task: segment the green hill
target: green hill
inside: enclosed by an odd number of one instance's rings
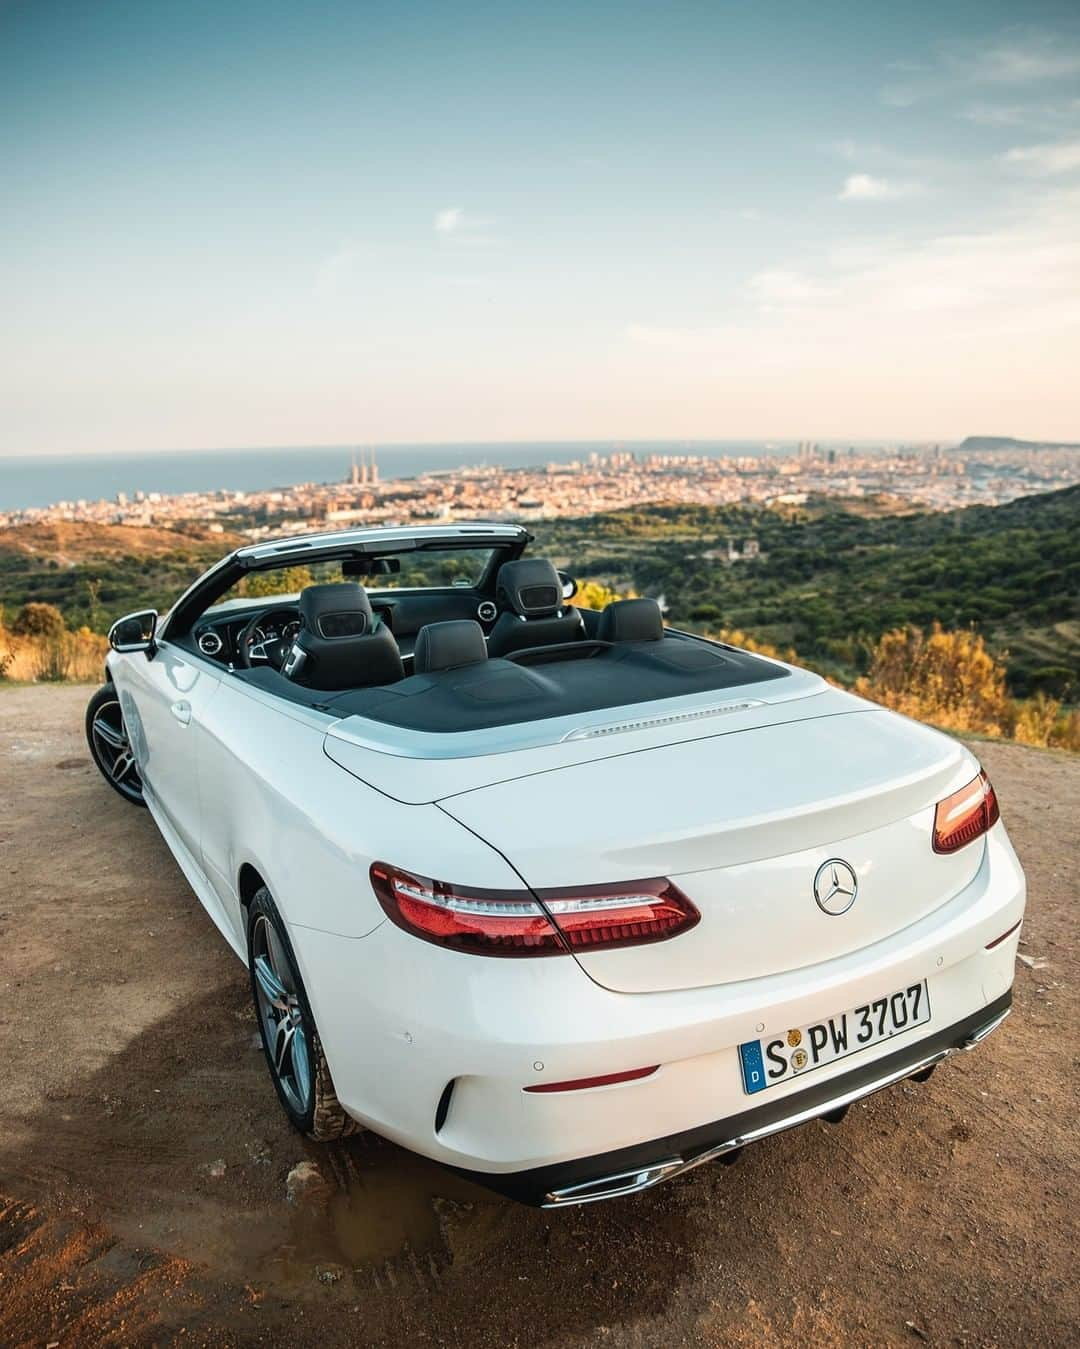
[[[587,520],[553,522],[538,528],[537,548],[551,551],[576,574],[667,599],[670,621],[697,628],[736,627],[782,647],[794,646],[801,657],[846,678],[864,671],[869,647],[885,630],[905,624],[977,627],[995,651],[1008,656],[1010,690],[1023,697],[1042,689],[1061,698],[1080,695],[1080,485],[1062,491],[1026,497],[999,507],[975,507],[953,512],[880,516],[825,498],[810,501],[805,508],[780,510],[754,507],[646,507]],[[761,557],[727,563],[728,539],[741,550],[746,538],[757,539]]]
[[[1025,697],[1040,690],[1071,701],[1080,698],[1080,486],[995,507],[974,507],[950,513],[898,512],[892,500],[813,498],[803,507],[651,505],[594,517],[537,524],[534,552],[551,556],[574,575],[666,598],[670,621],[696,629],[738,628],[783,648],[794,647],[801,658],[846,680],[865,671],[870,647],[884,631],[906,624],[975,627],[1007,661],[1011,693]],[[118,615],[145,605],[166,608],[199,572],[236,544],[228,536],[112,527],[59,526],[0,531],[0,602],[9,616],[29,599],[56,604],[72,628],[86,622],[100,632]],[[741,553],[747,539],[756,540],[761,556],[727,562],[729,539]]]

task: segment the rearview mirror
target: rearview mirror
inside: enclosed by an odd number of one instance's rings
[[[381,557],[369,561],[361,559],[348,559],[342,563],[342,576],[350,578],[369,576],[382,576],[398,574],[401,569],[401,560],[397,557]]]
[[[124,616],[115,622],[109,630],[108,638],[111,648],[120,653],[144,651],[151,656],[155,647],[155,632],[158,615],[156,610],[146,610]]]
[[[558,575],[562,589],[562,597],[564,601],[569,601],[578,592],[578,584],[577,580],[562,570],[558,570]]]

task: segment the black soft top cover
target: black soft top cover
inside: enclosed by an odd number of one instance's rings
[[[473,731],[771,681],[787,677],[786,668],[744,652],[669,632],[662,640],[608,645],[595,641],[530,653],[528,663],[505,659],[492,659],[454,669],[412,675],[392,685],[355,690],[320,698],[317,705],[341,717],[355,715],[412,730],[439,734]]]

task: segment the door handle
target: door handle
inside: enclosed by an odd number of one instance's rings
[[[190,702],[184,701],[180,701],[172,704],[170,709],[173,715],[182,725],[186,725],[190,724],[192,711]]]

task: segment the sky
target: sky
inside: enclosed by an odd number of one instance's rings
[[[239,0],[0,0],[0,455],[275,445],[557,439],[775,438],[947,440],[977,433],[1080,440],[1080,5],[1069,3],[689,2],[492,3]]]

